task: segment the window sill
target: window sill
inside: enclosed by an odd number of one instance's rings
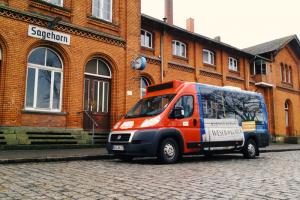
[[[154,52],[154,48],[143,46],[141,46],[141,49],[146,51],[153,52]]]
[[[172,54],[173,58],[181,60],[188,62],[188,58],[186,57],[179,56],[175,55],[173,55]]]
[[[105,28],[115,31],[119,31],[119,26],[115,24],[112,22],[111,22],[104,20],[100,19],[90,15],[91,16],[86,17],[88,18],[88,23],[94,25]]]
[[[211,69],[212,69],[212,68],[216,70],[216,65],[213,64],[203,63],[203,66],[208,68]]]
[[[237,71],[229,69],[229,73],[230,73],[240,76],[240,71]]]
[[[54,111],[56,112],[46,111],[30,110],[22,110],[21,113],[24,114],[38,114],[49,115],[64,116],[68,115],[68,113],[66,112],[58,112]]]
[[[281,85],[285,87],[292,88],[293,88],[293,84],[291,83],[285,82],[281,82]]]
[[[68,17],[72,16],[71,15],[71,9],[63,7],[53,4],[45,2],[41,0],[31,0],[30,2],[30,6],[38,8],[58,14]]]

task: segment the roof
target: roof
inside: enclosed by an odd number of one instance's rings
[[[296,35],[291,35],[281,38],[277,39],[267,42],[250,47],[243,49],[245,51],[251,54],[258,55],[262,54],[276,51],[277,52],[293,40],[297,40],[298,44],[299,42],[299,41]]]
[[[242,54],[248,57],[254,57],[254,55],[250,53],[238,48],[225,43],[208,37],[192,32],[189,31],[185,29],[168,23],[150,16],[143,14],[142,15],[142,19],[157,23],[161,25],[174,30],[175,31],[185,33],[196,39],[204,40],[211,43],[228,49],[233,50]]]

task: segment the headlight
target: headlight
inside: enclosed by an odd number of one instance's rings
[[[114,126],[113,129],[116,129],[120,126],[121,122],[117,122]]]
[[[143,128],[153,126],[159,123],[161,118],[159,117],[161,116],[159,116],[149,119],[143,120],[145,121],[141,124],[141,128]]]

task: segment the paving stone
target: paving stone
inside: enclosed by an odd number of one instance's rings
[[[258,159],[250,160],[243,159],[241,155],[228,155],[216,156],[208,160],[202,157],[192,157],[186,158],[180,163],[173,165],[157,165],[154,160],[138,159],[130,163],[125,163],[115,160],[80,161],[49,163],[35,163],[0,165],[0,199],[85,199],[89,200],[102,199],[128,200],[141,199],[235,199],[300,199],[300,151],[289,151],[291,152],[269,153],[262,154]]]

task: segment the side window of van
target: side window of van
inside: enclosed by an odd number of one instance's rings
[[[175,107],[177,107],[182,106],[184,110],[184,117],[186,118],[192,116],[194,109],[194,100],[193,96],[187,95],[188,96],[183,96],[176,102]]]

